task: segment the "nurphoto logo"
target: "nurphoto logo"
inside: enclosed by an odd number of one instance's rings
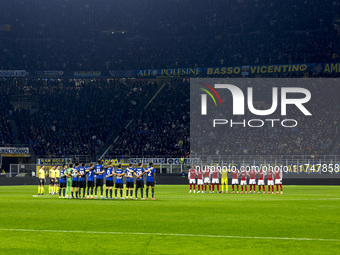
[[[272,103],[270,109],[256,109],[254,105],[253,94],[253,87],[247,87],[247,108],[251,114],[259,116],[268,116],[273,114],[278,108],[279,94],[280,89],[280,105],[281,107],[280,116],[287,116],[287,105],[293,105],[306,116],[312,116],[311,112],[303,105],[311,100],[311,93],[308,89],[299,87],[272,87]],[[200,83],[208,89],[200,88],[205,94],[201,94],[201,115],[208,115],[208,110],[207,95],[211,97],[216,107],[217,105],[214,94],[220,102],[221,108],[223,105],[220,95],[215,89],[220,89],[227,90],[231,93],[233,105],[232,106],[232,115],[237,116],[245,115],[245,96],[242,90],[238,86],[230,84],[214,84],[214,88],[208,84]],[[289,128],[296,127],[299,122],[295,119],[291,119],[285,118],[281,120],[276,118],[256,119],[252,119],[235,122],[233,119],[228,119],[214,118],[212,125],[214,128],[218,125],[225,125],[229,123],[231,128],[237,125],[244,127],[248,126],[252,128],[263,127],[266,123],[270,123],[272,128],[275,126],[275,122],[280,122],[282,127]],[[293,95],[301,95],[297,97],[288,97],[288,95]],[[223,108],[223,111],[227,111],[230,109]]]

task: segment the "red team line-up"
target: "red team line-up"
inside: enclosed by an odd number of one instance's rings
[[[226,189],[226,193],[228,193],[228,172],[231,172],[232,176],[232,193],[235,193],[235,185],[237,190],[236,192],[239,193],[239,176],[241,176],[240,187],[241,185],[241,193],[243,193],[243,186],[245,189],[245,193],[247,193],[247,180],[249,176],[250,193],[253,191],[254,194],[256,191],[256,176],[258,179],[258,194],[262,193],[261,192],[261,186],[263,190],[263,194],[265,194],[265,184],[264,179],[267,175],[268,194],[270,194],[270,188],[274,195],[274,178],[275,180],[276,190],[276,194],[279,194],[279,187],[282,195],[283,194],[282,187],[282,172],[280,168],[276,167],[274,171],[270,169],[267,171],[260,168],[258,171],[253,168],[249,170],[242,166],[239,170],[234,168],[230,171],[227,169],[219,169],[215,167],[206,166],[203,170],[199,168],[195,169],[193,165],[189,171],[188,176],[190,188],[189,194],[193,191],[194,194],[196,191],[196,176],[197,178],[197,193],[200,193],[202,188],[202,193],[207,193],[207,186],[209,186],[209,193],[214,193],[215,185],[216,184],[218,193],[224,193],[224,186]],[[219,190],[220,180],[221,178],[222,191]]]

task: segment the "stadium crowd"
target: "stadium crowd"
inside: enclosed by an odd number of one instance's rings
[[[338,35],[332,23],[339,8],[339,1],[280,1],[276,0],[256,1],[214,1],[214,5],[208,1],[172,1],[161,3],[146,1],[129,1],[140,9],[137,13],[131,8],[125,8],[128,3],[121,1],[119,3],[106,1],[102,4],[94,5],[80,0],[55,2],[53,10],[47,11],[52,5],[42,3],[38,7],[31,1],[21,1],[19,5],[33,15],[20,15],[14,11],[8,11],[15,3],[9,3],[0,10],[0,24],[4,24],[0,33],[1,39],[0,70],[14,69],[37,70],[128,70],[133,69],[236,65],[247,64],[269,64],[334,61],[333,54],[337,53],[335,47]],[[78,7],[72,15],[68,12],[73,5]],[[130,17],[131,23],[126,23],[124,17]],[[180,4],[181,8],[171,8]],[[228,9],[228,15],[224,14]],[[111,28],[108,24],[113,24]]]
[[[15,140],[15,135],[12,129],[11,120],[11,116],[13,113],[13,107],[10,103],[10,100],[8,96],[8,87],[6,86],[0,86],[0,110],[1,114],[0,119],[0,144],[7,145],[13,144]]]
[[[194,67],[302,63],[339,61],[339,29],[335,21],[340,8],[340,0],[324,1],[264,0],[210,1],[178,0],[161,2],[144,0],[114,1],[102,1],[102,5],[79,0],[71,1],[67,0],[37,4],[31,0],[15,3],[10,1],[0,9],[0,70],[25,70],[30,71],[57,70],[63,71],[92,70],[127,70],[153,68]],[[108,155],[179,156],[188,155],[190,142],[189,133],[189,81],[185,79],[150,80],[128,79],[85,79],[81,80],[55,79],[12,78],[0,80],[1,97],[0,144],[12,144],[16,140],[24,144],[30,144],[36,154],[53,156],[84,155],[95,156],[103,147],[112,144]],[[221,140],[216,139],[217,154],[327,154],[336,139],[339,120],[338,108],[330,107],[338,104],[335,91],[329,90],[333,95],[331,104],[322,100],[322,89],[317,89],[319,106],[312,110],[314,119],[318,119],[320,125],[311,125],[307,122],[301,129],[280,130],[259,129],[251,136],[233,129],[229,134],[228,143],[221,144]],[[19,106],[21,98],[29,98],[32,107]],[[164,83],[164,87],[144,110],[144,108]],[[325,129],[323,123],[330,120],[329,128]],[[17,127],[18,135],[11,129]],[[25,10],[26,14],[20,13],[18,9]],[[293,77],[306,74],[294,74]],[[319,109],[328,109],[324,113]],[[112,143],[118,134],[118,140]],[[127,8],[132,5],[138,8]]]
[[[0,40],[0,44],[4,51],[1,55],[0,70],[15,69],[38,70],[110,70],[127,69],[154,69],[180,67],[197,67],[251,64],[252,65],[271,64],[327,62],[334,61],[333,56],[336,37],[333,32],[305,31],[303,32],[288,32],[278,35],[267,33],[239,34],[235,35],[221,35],[216,38],[187,37],[175,38],[164,37],[127,40],[121,37],[112,42],[108,40],[98,42],[84,40],[72,45],[72,41],[56,40],[28,40],[24,39],[16,40]]]
[[[141,80],[127,79],[82,81],[78,80],[45,80],[8,79],[6,82],[2,81],[2,89],[1,105],[4,113],[1,124],[3,132],[1,132],[2,144],[14,142],[10,116],[17,126],[19,131],[18,140],[23,144],[30,144],[37,155],[61,156],[74,155],[88,155],[95,156],[103,146],[111,143],[111,148],[106,155],[125,156],[153,156],[162,155],[166,157],[188,155],[190,146],[190,126],[189,79],[172,79],[162,81],[164,86],[154,99],[150,100],[161,87],[155,80]],[[339,117],[339,105],[337,101],[338,89],[331,86],[327,89],[318,87],[313,88],[313,98],[317,103],[311,107],[314,116],[294,129],[276,128],[253,129],[251,136],[242,129],[230,129],[225,140],[218,136],[214,142],[216,150],[212,152],[199,152],[203,154],[240,155],[247,154],[252,155],[307,154],[320,155],[329,153],[338,135]],[[18,101],[22,97],[34,99],[35,103],[33,108],[17,107],[18,103],[11,104],[9,97],[13,101]],[[297,108],[292,117],[298,118],[299,111]],[[246,119],[250,119],[252,115],[244,115]],[[113,142],[118,134],[119,139]],[[130,126],[125,125],[131,120]]]
[[[12,113],[19,130],[19,139],[21,143],[31,145],[37,155],[65,156],[70,155],[90,155],[94,156],[107,140],[113,131],[119,130],[126,119],[130,118],[145,100],[158,85],[153,81],[149,82],[144,81],[116,80],[71,81],[65,80],[49,80],[45,79],[29,80],[23,79],[17,80],[15,79],[0,86],[4,92],[1,106],[10,109],[9,97],[11,94],[14,101],[18,101],[22,98],[33,98],[37,106],[29,107],[17,106],[21,103],[16,102],[17,108]],[[8,120],[4,114],[4,123]],[[11,132],[2,132],[2,134],[11,134]],[[10,127],[7,123],[6,128]]]
[[[189,152],[189,130],[190,124],[189,81],[188,79],[175,79],[168,82],[160,93],[148,107],[148,108],[139,115],[135,119],[128,128],[121,130],[119,140],[114,144],[112,144],[112,148],[108,153],[114,155],[127,155],[132,154],[138,156],[154,156],[163,155],[164,157],[177,156],[181,156]]]

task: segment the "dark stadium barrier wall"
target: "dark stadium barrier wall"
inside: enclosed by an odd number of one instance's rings
[[[328,175],[305,175],[287,176],[283,178],[283,184],[286,185],[340,185],[340,175]],[[26,185],[38,185],[38,178],[22,177],[14,177],[10,178],[2,177],[0,179],[0,186]],[[158,184],[167,184],[184,185],[188,185],[188,181],[187,177],[183,177],[179,174],[158,174],[156,180]],[[49,185],[49,178],[47,178],[47,182],[45,185]],[[229,184],[231,184],[231,179],[229,179]]]

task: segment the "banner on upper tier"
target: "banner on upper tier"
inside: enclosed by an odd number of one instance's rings
[[[157,77],[161,78],[172,77],[191,77],[206,76],[210,77],[219,76],[246,76],[268,74],[300,73],[309,72],[313,72],[314,74],[323,73],[340,73],[340,63],[300,63],[298,64],[289,64],[267,65],[253,65],[233,66],[211,67],[180,68],[164,69],[141,69],[135,71],[135,76],[138,78]],[[132,75],[133,71],[129,69],[128,73],[124,73],[124,71],[117,72],[111,71],[110,72],[112,76],[116,75],[127,74]]]
[[[26,71],[24,70],[0,70],[0,77],[25,77],[26,75]]]
[[[275,74],[304,73],[323,74],[333,74],[340,73],[340,62],[336,62],[334,63],[306,63],[288,64],[266,65],[247,65],[233,66],[211,67],[199,67],[177,68],[155,69],[122,70],[87,71],[63,71],[45,70],[31,71],[27,72],[26,70],[0,70],[0,77],[24,77],[26,76],[40,78],[122,78],[159,78],[182,77],[229,77],[262,75]]]
[[[247,66],[225,67],[210,67],[206,69],[206,73],[208,76],[213,75],[241,75],[245,76],[257,74],[272,74],[287,73],[304,72],[309,71],[311,64],[285,64],[283,65],[259,65],[251,66],[247,65]]]
[[[28,157],[30,156],[30,152],[28,147],[0,147],[0,154],[4,157]]]
[[[339,73],[340,71],[340,63],[324,63],[323,66],[323,73]]]
[[[74,77],[87,78],[96,77],[100,77],[101,75],[101,71],[75,71],[74,73]]]
[[[37,71],[34,73],[31,74],[39,77],[56,78],[63,78],[61,77],[65,76],[64,71],[50,70],[46,70],[42,71]]]
[[[145,69],[137,70],[136,75],[137,73],[137,77],[141,78],[150,77],[171,77],[186,76],[195,77],[204,74],[204,68],[193,67],[191,68],[180,68],[160,69]]]

